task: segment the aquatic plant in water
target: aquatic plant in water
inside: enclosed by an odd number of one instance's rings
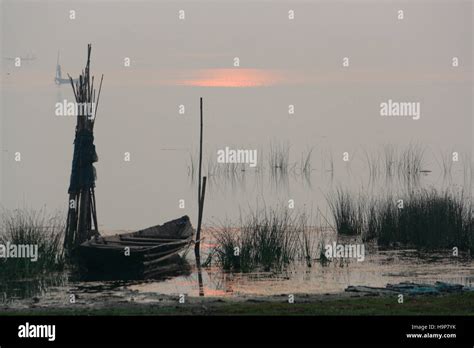
[[[0,278],[17,279],[40,275],[50,272],[58,271],[64,268],[65,263],[63,255],[63,242],[65,227],[65,223],[64,214],[58,212],[50,214],[43,209],[37,210],[21,209],[9,210],[4,209],[0,214],[1,218],[0,237],[0,245],[6,248],[8,246],[12,251],[15,246],[19,250],[27,251],[30,250],[35,250],[34,255],[20,255],[17,253],[15,257],[4,257],[0,258]]]
[[[309,267],[318,250],[309,232],[310,226],[310,216],[304,213],[293,213],[284,208],[269,208],[254,211],[249,215],[241,219],[239,228],[232,228],[227,225],[220,228],[212,233],[215,240],[215,246],[211,252],[211,256],[222,269],[230,271],[249,272],[254,270],[273,271],[280,270],[294,261],[299,260],[305,261]]]
[[[378,244],[383,247],[414,247],[420,249],[439,249],[456,247],[460,250],[469,250],[473,253],[473,230],[472,199],[462,190],[447,189],[441,190],[420,188],[396,194],[386,194],[378,198],[362,199],[360,195],[356,196],[343,189],[338,188],[335,195],[330,196],[329,203],[335,224],[336,231],[341,234],[361,235],[364,240],[376,239]]]
[[[328,197],[328,201],[335,225],[335,228],[338,233],[346,235],[359,235],[362,233],[364,217],[363,216],[363,203],[360,197],[356,197],[339,187],[335,192]]]

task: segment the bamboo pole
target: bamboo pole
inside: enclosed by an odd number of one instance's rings
[[[198,179],[198,204],[200,203],[201,199],[201,184],[202,176],[201,178],[202,164],[202,152],[203,132],[203,105],[202,96],[200,99],[200,139],[199,158]],[[198,213],[199,215],[199,211],[200,207],[198,207]]]
[[[97,217],[96,202],[95,195],[95,191],[93,187],[91,189],[92,207],[93,207],[92,211],[92,215],[94,223],[95,229],[95,234],[98,234],[99,232]]]
[[[202,275],[202,271],[200,255],[200,240],[201,242],[200,236],[204,203],[206,185],[207,177],[203,178],[201,198],[199,205],[200,209],[199,213],[197,231],[196,235],[195,252],[196,263],[198,274],[199,296],[204,296],[204,291]]]
[[[201,230],[202,218],[204,205],[204,201],[206,185],[207,177],[203,177],[201,197],[201,199],[199,203],[199,210],[198,223],[196,235],[195,252],[197,256],[200,254],[200,245],[201,237],[200,239]]]
[[[196,235],[195,251],[196,259],[200,263],[200,237],[202,218],[204,200],[206,181],[206,177],[203,178],[202,185],[202,189],[201,186],[202,164],[202,156],[203,134],[203,101],[201,96],[200,101],[200,138],[199,157],[198,180],[198,223]]]

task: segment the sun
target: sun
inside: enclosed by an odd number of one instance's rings
[[[196,71],[191,78],[184,79],[179,81],[179,85],[205,87],[257,87],[270,86],[274,85],[280,81],[279,74],[273,71],[257,69],[205,69]]]

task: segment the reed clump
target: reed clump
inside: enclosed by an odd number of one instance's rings
[[[280,271],[294,261],[300,260],[306,262],[310,266],[317,250],[309,230],[310,217],[306,214],[291,213],[287,208],[267,208],[255,211],[240,221],[240,226],[236,228],[224,226],[213,233],[215,241],[215,246],[212,251],[212,256],[220,267],[227,271],[248,272],[259,270],[264,271]]]
[[[418,249],[443,249],[456,247],[460,250],[473,252],[473,227],[472,202],[470,197],[466,197],[465,192],[448,189],[441,190],[421,188],[407,192],[395,194],[386,194],[381,197],[369,199],[354,195],[345,190],[339,189],[329,200],[336,231],[341,234],[350,235],[361,235],[364,240],[376,239],[379,246],[388,248],[409,247],[414,247]]]
[[[338,233],[345,235],[361,235],[364,225],[363,206],[363,202],[360,197],[356,197],[349,192],[341,188],[337,188],[334,194],[330,194],[328,201],[330,210],[332,214],[335,225],[335,228]]]
[[[423,169],[424,163],[424,157],[425,149],[421,146],[417,144],[409,144],[402,152],[399,157],[398,164],[398,169],[400,177],[412,177],[420,174]]]
[[[312,148],[302,153],[299,167],[300,169],[301,174],[308,176],[311,174],[312,168],[311,164],[312,160],[312,154],[313,150]]]
[[[447,189],[443,191],[432,189],[420,189],[409,193],[400,199],[383,202],[378,209],[376,233],[379,246],[387,247],[406,246],[422,249],[442,249],[456,247],[460,250],[473,250],[471,245],[473,219],[471,211],[471,203],[466,198],[463,192],[456,192]]]
[[[288,173],[289,168],[290,164],[289,153],[290,148],[288,144],[275,144],[270,144],[269,156],[268,161],[271,172],[275,172]]]
[[[0,278],[18,279],[41,275],[47,273],[63,270],[65,263],[63,248],[63,241],[66,223],[63,214],[58,212],[50,214],[43,209],[38,210],[22,209],[8,210],[4,209],[0,214],[1,219],[0,240],[0,244],[5,248],[8,246],[31,246],[37,248],[37,258],[34,262],[32,258],[18,257],[8,257],[0,258]]]

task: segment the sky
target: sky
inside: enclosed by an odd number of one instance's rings
[[[56,86],[53,81],[58,51],[63,73],[76,77],[85,64],[87,43],[92,43],[92,71],[96,76],[105,75],[96,128],[98,195],[101,220],[108,227],[133,228],[182,213],[172,204],[181,196],[193,201],[195,190],[186,186],[186,161],[197,148],[199,97],[205,100],[205,149],[209,152],[227,146],[246,148],[266,148],[271,141],[289,142],[295,157],[309,147],[332,149],[336,153],[366,147],[375,150],[385,143],[406,144],[417,141],[433,149],[447,151],[457,149],[472,159],[472,1],[224,1],[46,1],[0,0],[1,34],[0,46],[1,60],[1,204],[9,208],[22,205],[60,207],[64,205],[71,162],[74,120],[54,116],[54,103],[73,97],[69,85]],[[380,103],[389,100],[421,102],[421,120],[380,118]],[[24,56],[36,55],[35,61],[24,61],[18,69],[8,57]],[[222,202],[217,199],[209,206],[224,215]],[[123,152],[132,152],[132,165],[123,164]],[[13,156],[18,150],[24,155],[21,163],[14,163]],[[288,116],[288,105],[295,105],[295,116]],[[184,104],[187,112],[180,117],[177,109]],[[459,67],[452,67],[453,56],[459,59]],[[185,10],[185,20],[179,20],[179,10]],[[342,66],[344,57],[349,57],[349,67]],[[290,9],[296,14],[292,21],[288,17]],[[70,19],[70,10],[75,11],[76,19]],[[398,19],[400,9],[404,11],[404,19]],[[126,58],[130,58],[130,66],[123,66]],[[253,200],[250,193],[242,199]],[[291,194],[303,196],[302,190]]]

